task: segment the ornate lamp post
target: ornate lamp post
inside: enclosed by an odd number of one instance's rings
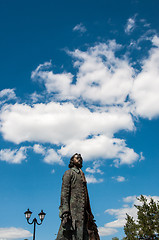
[[[29,209],[24,213],[27,220],[28,224],[33,224],[34,222],[34,229],[33,236],[33,240],[35,240],[35,234],[36,224],[39,225],[41,225],[45,217],[46,213],[42,212],[44,211],[42,209],[41,212],[38,214],[41,221],[39,224],[36,218],[34,218],[32,222],[29,222],[29,220],[31,216],[32,213]]]

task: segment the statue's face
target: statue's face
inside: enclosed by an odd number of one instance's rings
[[[80,154],[75,154],[74,159],[73,157],[73,162],[76,167],[81,168],[82,166],[83,160]]]

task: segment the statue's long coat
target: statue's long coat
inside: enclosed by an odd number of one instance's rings
[[[69,212],[71,214],[73,231],[67,232],[60,224],[60,228],[56,240],[99,240],[98,230],[94,221],[89,221],[89,219],[93,220],[93,215],[91,211],[88,193],[86,183],[79,169],[73,167],[65,172],[63,179],[61,194],[61,204],[59,208],[60,212],[60,218],[65,213]]]

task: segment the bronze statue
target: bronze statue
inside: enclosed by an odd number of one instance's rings
[[[94,217],[91,211],[90,203],[87,189],[87,185],[86,181],[85,176],[82,170],[81,171],[83,160],[81,155],[76,153],[71,157],[69,167],[70,169],[65,172],[63,178],[61,194],[61,204],[59,208],[60,212],[61,223],[58,234],[56,240],[100,240],[99,236],[96,223],[95,223]]]

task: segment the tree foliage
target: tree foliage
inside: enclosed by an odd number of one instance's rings
[[[155,240],[159,239],[159,202],[154,201],[152,198],[148,202],[147,198],[142,195],[138,198],[137,198],[141,203],[141,205],[134,205],[137,209],[137,221],[134,220],[133,217],[132,217],[127,214],[126,221],[126,223],[124,227],[124,231],[126,236],[124,239],[127,240],[144,239]]]

